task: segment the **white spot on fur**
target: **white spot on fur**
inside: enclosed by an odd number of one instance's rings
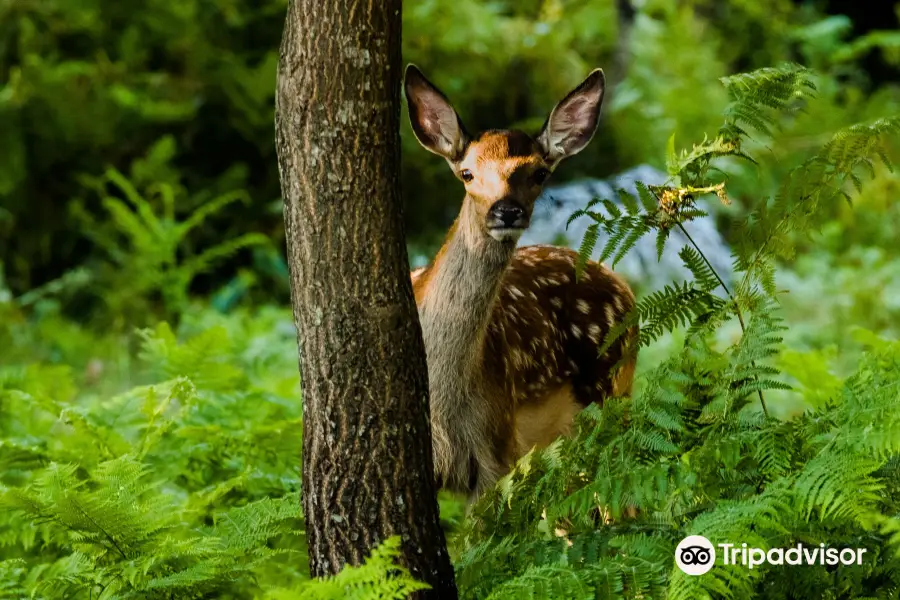
[[[599,343],[600,334],[602,329],[596,324],[591,324],[588,329],[588,337],[595,343]]]
[[[562,299],[558,297],[552,297],[550,301],[553,306],[558,309],[561,309],[563,305]]]
[[[516,367],[520,369],[525,368],[532,362],[529,356],[524,352],[518,348],[514,348],[512,351],[513,358],[513,362]]]
[[[615,313],[612,307],[608,303],[605,307],[605,312],[607,320],[608,325],[612,326],[615,322]]]
[[[582,330],[576,325],[573,324],[571,327],[571,331],[573,335],[576,339],[580,339],[582,334]]]
[[[511,285],[507,288],[511,296],[519,298],[523,297],[523,293],[515,286]]]
[[[576,300],[576,305],[579,311],[587,315],[590,311],[590,306],[587,301],[581,299]]]

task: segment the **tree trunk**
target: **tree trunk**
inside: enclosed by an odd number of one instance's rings
[[[405,562],[415,577],[433,586],[422,598],[456,598],[456,589],[443,533],[439,523],[433,472],[425,352],[411,285],[403,228],[399,175],[400,167],[401,0],[358,2],[354,0],[291,0],[283,36],[276,97],[276,140],[283,196],[294,319],[297,327],[304,409],[303,470],[303,509],[307,527],[310,566],[314,577],[336,573],[346,564],[358,564],[387,536],[401,535]]]

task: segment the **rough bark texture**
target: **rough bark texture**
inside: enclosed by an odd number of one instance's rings
[[[406,563],[415,576],[433,586],[422,598],[456,598],[453,573],[439,521],[433,475],[425,353],[410,281],[401,213],[399,135],[401,65],[400,46],[401,0],[294,0],[290,3],[282,42],[276,98],[276,140],[283,195],[294,317],[297,326],[304,404],[303,499],[312,574],[318,576],[335,573],[347,563],[359,564],[376,545],[390,535],[401,535]]]

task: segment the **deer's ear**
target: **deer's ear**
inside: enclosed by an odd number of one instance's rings
[[[537,138],[546,159],[550,164],[554,165],[563,159],[578,153],[590,142],[597,128],[601,106],[605,88],[605,77],[602,69],[595,69],[585,80],[554,107]]]
[[[425,148],[454,162],[462,158],[468,140],[468,136],[460,119],[444,94],[428,81],[419,69],[415,65],[409,64],[406,70],[404,86],[412,128],[418,140]]]

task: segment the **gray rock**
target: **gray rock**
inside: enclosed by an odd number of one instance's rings
[[[565,245],[578,250],[587,228],[593,221],[587,217],[577,218],[566,230],[566,223],[573,212],[584,207],[595,198],[608,198],[619,204],[617,189],[622,188],[636,196],[635,182],[640,181],[652,185],[664,184],[667,178],[666,174],[647,165],[640,165],[607,181],[590,179],[580,180],[546,189],[536,204],[531,224],[520,240],[518,245],[546,244]],[[690,279],[690,274],[682,264],[678,254],[682,247],[690,243],[680,231],[675,230],[671,234],[661,259],[657,260],[655,235],[646,236],[616,265],[615,270],[623,274],[633,286],[643,289],[657,289],[668,283]],[[685,228],[726,282],[731,279],[731,257],[729,248],[715,227],[712,216],[686,224]],[[605,241],[602,232],[592,257],[598,257]]]

